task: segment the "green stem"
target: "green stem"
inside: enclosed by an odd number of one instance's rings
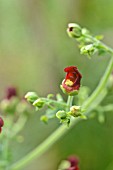
[[[111,59],[106,70],[104,75],[100,81],[99,85],[97,87],[93,93],[87,100],[88,101],[84,102],[83,107],[83,109],[87,109],[94,101],[97,96],[101,93],[104,88],[111,73],[113,69],[113,58],[111,58]]]
[[[52,104],[56,104],[54,105],[59,106],[67,107],[67,104],[64,102],[57,101],[52,99],[42,98],[41,99]]]
[[[94,37],[90,36],[92,35],[85,34],[84,37],[90,39],[92,43],[96,43],[106,50],[107,52],[113,55],[113,49],[109,47],[105,44],[102,42],[98,40]]]
[[[33,160],[41,155],[45,152],[57,141],[65,134],[67,133],[69,129],[71,129],[72,128],[67,129],[67,127],[63,125],[61,126],[50,135],[43,143],[38,146],[32,151],[23,158],[17,162],[13,164],[10,168],[12,170],[19,170],[19,169],[24,167],[28,164]],[[98,98],[102,91],[105,87],[110,74],[111,74],[113,67],[113,58],[111,58],[110,62],[103,77],[102,78],[97,88],[96,89],[83,105],[83,109],[88,109],[88,107],[90,108],[90,106],[95,102],[96,104],[96,99]],[[76,118],[78,119],[74,119],[72,123],[71,122],[71,127],[81,120],[80,118]],[[71,98],[69,99],[68,100],[68,104],[70,104],[71,106],[72,100],[71,102],[72,98]],[[97,106],[95,103],[95,107]],[[98,101],[97,104],[99,104]],[[90,109],[88,110],[92,111]],[[88,112],[87,113],[88,115]]]
[[[69,111],[69,109],[72,105],[73,100],[74,96],[68,96],[67,105],[68,106],[66,110],[67,111]]]
[[[21,131],[25,124],[27,120],[27,116],[23,115],[22,115],[18,118],[17,122],[14,123],[12,129],[10,136],[10,138],[13,138],[14,137]]]

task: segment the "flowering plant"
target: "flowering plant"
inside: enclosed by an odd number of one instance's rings
[[[71,129],[77,123],[84,119],[89,118],[93,110],[104,112],[108,109],[109,110],[113,110],[112,104],[102,107],[100,105],[111,88],[112,84],[111,74],[113,69],[113,58],[111,57],[109,64],[100,82],[94,92],[89,96],[87,89],[87,87],[81,86],[81,81],[82,75],[76,66],[69,66],[64,69],[66,76],[63,80],[60,86],[62,90],[68,97],[67,101],[66,103],[61,94],[57,94],[55,100],[52,94],[50,94],[46,97],[39,97],[36,92],[28,92],[25,96],[25,101],[19,97],[15,88],[9,88],[7,91],[6,97],[1,101],[0,106],[2,112],[2,116],[0,116],[0,132],[1,132],[0,136],[2,143],[3,148],[5,148],[1,151],[1,159],[0,168],[4,170],[8,168],[10,170],[17,170],[21,169],[25,166],[31,161],[45,152],[61,137],[68,132],[67,126]],[[16,163],[12,164],[12,160],[9,159],[10,148],[8,144],[10,140],[13,140],[18,133],[24,126],[27,120],[28,116],[32,110],[28,102],[37,110],[35,111],[39,111],[46,106],[46,110],[45,114],[40,117],[41,121],[47,124],[50,119],[56,118],[60,120],[61,126],[54,132],[41,144],[23,158]],[[85,28],[82,28],[77,24],[72,23],[68,25],[67,33],[70,37],[74,38],[78,41],[80,49],[80,53],[86,55],[91,58],[92,55],[96,53],[100,54],[105,53],[112,55],[113,54],[113,50],[100,41],[99,36],[95,37],[91,35],[89,31]],[[68,162],[67,170],[79,170],[78,163],[77,159],[73,157],[67,159],[67,164]],[[100,122],[104,122],[104,113],[102,116],[98,118]],[[73,100],[76,94],[76,102]],[[5,157],[4,154],[4,149],[5,151]]]

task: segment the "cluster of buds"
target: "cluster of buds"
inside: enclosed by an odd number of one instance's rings
[[[56,101],[50,98],[54,96],[51,94],[49,94],[46,98],[42,97],[40,97],[34,92],[29,92],[25,95],[25,99],[31,103],[36,109],[36,110],[40,110],[41,109],[45,106],[49,107],[48,108],[44,115],[42,115],[40,119],[45,123],[47,123],[49,119],[56,117],[59,119],[61,123],[66,123],[68,126],[70,123],[71,116],[72,117],[76,117],[81,116],[81,107],[79,106],[74,106],[69,109],[71,110],[67,112],[67,107],[70,107],[64,101],[61,95],[59,94],[56,95]],[[62,82],[61,86],[60,86],[63,92],[70,96],[72,96],[77,95],[80,88],[82,75],[81,74],[76,66],[70,66],[68,67],[67,67],[63,70],[67,73],[65,77],[65,78]]]
[[[5,116],[6,121],[8,125],[7,125],[8,127],[11,123],[12,120],[12,123],[16,124],[17,123],[19,118],[24,117],[26,117],[26,120],[28,116],[31,111],[31,107],[30,106],[26,101],[25,99],[19,97],[17,90],[15,87],[8,87],[5,92],[4,98],[3,99],[0,103],[0,108],[2,115],[3,118]],[[0,116],[0,133],[2,129],[2,128],[4,124],[3,120]],[[16,131],[16,130],[17,129],[13,130]],[[5,126],[4,127],[5,129]]]
[[[47,123],[49,119],[54,118],[55,116],[56,110],[58,110],[58,108],[61,108],[62,104],[66,107],[66,104],[63,99],[61,95],[59,94],[56,95],[56,98],[57,100],[50,99],[53,97],[53,94],[49,94],[46,98],[42,97],[38,97],[38,95],[34,92],[29,92],[25,95],[25,99],[28,101],[35,107],[36,111],[40,110],[41,109],[45,107],[43,106],[47,106],[48,107],[44,115],[41,116],[40,119],[42,121],[45,123]]]
[[[67,32],[70,37],[72,38],[76,38],[76,39],[79,43],[80,50],[81,54],[87,55],[89,57],[97,52],[100,54],[105,52],[106,51],[106,47],[105,46],[101,44],[99,40],[100,40],[104,37],[100,36],[97,36],[93,38],[92,37],[89,31],[85,28],[81,28],[78,24],[74,23],[69,23],[71,24],[68,24]]]
[[[36,110],[38,110],[42,108],[43,108],[44,105],[47,104],[46,100],[43,99],[38,97],[38,95],[34,92],[28,92],[25,96],[25,100],[26,98],[28,102],[29,101],[32,105],[36,107]]]
[[[10,114],[11,116],[13,113],[13,116],[16,112],[16,114],[19,113],[19,114],[22,113],[29,114],[29,106],[25,99],[19,97],[17,90],[15,87],[8,87],[6,90],[5,96],[3,100],[2,100],[0,104],[0,108],[2,112],[8,115]]]
[[[80,170],[78,164],[79,164],[79,160],[78,157],[74,156],[71,156],[69,157],[65,160],[62,161],[58,168],[58,170]]]
[[[83,112],[80,106],[75,106],[75,105],[71,107],[70,106],[70,111],[67,112],[63,110],[59,110],[56,114],[56,116],[60,121],[60,123],[63,123],[68,125],[69,127],[70,122],[72,117],[76,118],[79,117],[86,119],[85,115],[83,115]]]

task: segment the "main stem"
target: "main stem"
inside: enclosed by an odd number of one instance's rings
[[[13,164],[10,168],[12,170],[18,170],[22,168],[28,164],[33,160],[41,155],[46,151],[57,141],[65,134],[67,133],[70,128],[69,129],[65,126],[63,125],[61,126],[50,135],[45,141],[32,151],[23,158],[17,162]],[[96,100],[99,96],[105,87],[110,74],[111,74],[113,67],[113,58],[111,58],[111,59],[105,73],[100,82],[97,88],[96,89],[83,105],[84,110],[85,109],[89,109],[91,105],[92,108],[92,104],[97,101]],[[72,123],[71,127],[77,123],[77,122],[81,120],[81,119],[77,118],[79,119],[74,119]],[[70,97],[69,96],[68,103],[71,107],[72,102],[72,98]],[[98,102],[97,104],[99,104]],[[96,105],[95,106],[96,108]],[[88,115],[88,112],[87,113]]]

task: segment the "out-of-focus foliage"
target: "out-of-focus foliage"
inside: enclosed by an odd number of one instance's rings
[[[64,77],[63,68],[70,65],[76,65],[83,74],[83,79],[82,84],[91,88],[91,92],[95,88],[107,65],[108,64],[109,56],[100,56],[102,57],[95,56],[90,60],[85,57],[80,55],[76,42],[68,37],[66,32],[67,24],[70,22],[78,22],[80,25],[88,27],[94,34],[104,34],[106,43],[112,46],[113,12],[113,0],[61,0],[51,0],[47,1],[41,0],[1,0],[0,3],[0,81],[0,93],[2,98],[4,88],[10,85],[16,85],[22,94],[28,91],[37,91],[38,94],[45,96],[49,93],[54,93],[58,92],[62,93],[60,90],[59,85]],[[77,154],[81,161],[80,166],[82,170],[113,170],[113,146],[112,148],[113,140],[113,113],[108,113],[106,113],[106,120],[104,124],[99,124],[96,119],[92,120],[83,121],[79,124],[57,143],[45,154],[28,166],[27,166],[25,170],[50,170],[57,169],[58,164],[61,160],[66,158],[69,154]],[[46,138],[59,125],[57,121],[53,121],[48,125],[40,124],[38,112],[30,118],[24,130],[19,134],[24,136],[24,143],[12,143],[12,147],[14,151],[14,155],[15,161],[19,159],[32,149],[34,148]],[[113,98],[111,94],[107,97],[107,101],[112,102]]]

